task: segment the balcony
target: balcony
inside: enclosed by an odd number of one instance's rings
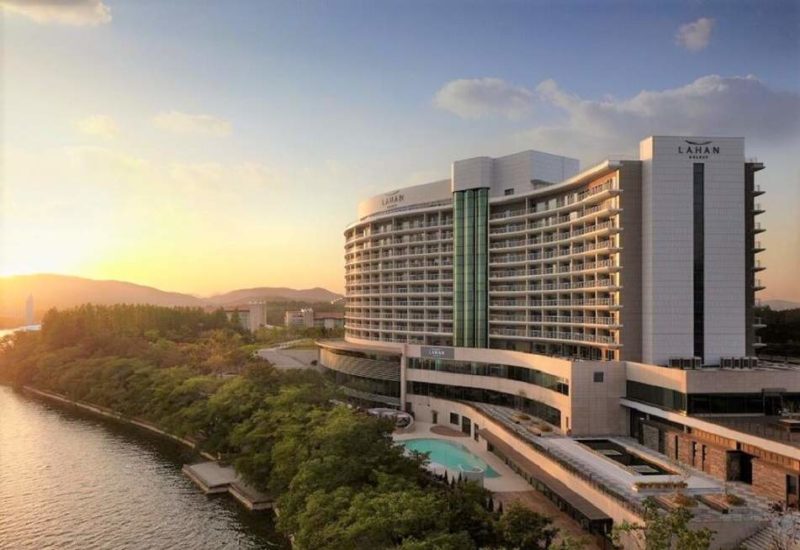
[[[518,240],[497,241],[492,244],[491,249],[499,249],[521,247],[525,247],[527,244],[524,239],[516,239]]]
[[[564,332],[533,330],[527,331],[524,329],[502,328],[490,329],[490,337],[509,337],[556,341],[561,342],[572,342],[596,344],[613,347],[621,347],[612,336],[578,332]]]
[[[763,328],[767,326],[763,321],[764,320],[760,317],[755,317],[753,320],[752,326],[755,328]]]
[[[765,212],[765,211],[762,206],[761,203],[754,203],[753,208],[753,214],[755,215],[759,215]]]
[[[761,241],[754,241],[753,246],[753,251],[754,253],[758,253],[762,252],[766,250]]]
[[[490,293],[520,292],[524,292],[526,290],[526,286],[524,284],[520,285],[497,285],[490,288]]]
[[[490,232],[491,235],[503,234],[522,231],[525,231],[526,227],[524,223],[523,224],[519,224],[504,226],[493,228]]]
[[[524,316],[497,315],[496,315],[490,315],[490,322],[501,322],[505,323],[509,322],[514,323],[525,323],[526,321]]]
[[[760,185],[754,185],[753,190],[752,192],[754,196],[759,196],[765,193],[765,191],[763,191]]]
[[[767,230],[763,227],[761,223],[755,223],[753,228],[753,232],[757,234],[757,233],[761,233]]]
[[[753,289],[754,287],[754,291],[760,291],[765,289],[766,287],[762,282],[760,279],[755,279]]]
[[[504,219],[519,216],[527,214],[526,213],[525,209],[521,209],[517,210],[508,210],[491,214],[490,219],[491,220]]]

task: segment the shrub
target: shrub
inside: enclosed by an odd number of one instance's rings
[[[734,494],[730,493],[726,493],[724,499],[726,503],[735,506],[740,506],[745,503],[744,499]]]

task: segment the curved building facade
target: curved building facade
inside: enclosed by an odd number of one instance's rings
[[[761,249],[753,237],[762,229],[751,219],[762,211],[751,201],[760,191],[752,175],[763,166],[745,162],[742,138],[651,137],[641,142],[639,160],[607,160],[581,172],[578,160],[531,150],[499,158],[480,157],[452,162],[449,178],[378,195],[358,204],[358,220],[345,228],[345,342],[323,342],[320,363],[353,395],[378,404],[408,408],[417,394],[491,403],[527,410],[564,431],[616,430],[623,421],[614,416],[624,392],[625,362],[672,366],[751,364],[758,323],[751,312],[760,283],[753,277],[761,267],[753,256]],[[576,419],[577,411],[586,410],[587,398],[601,405],[609,400],[608,412]],[[596,381],[576,391],[576,381],[590,378]]]
[[[556,157],[561,168],[554,174],[571,176],[558,183],[546,183],[535,175],[535,151],[492,160],[489,172],[509,164],[524,176],[487,182],[485,188],[456,190],[449,180],[393,192],[360,205],[361,219],[346,230],[345,260],[347,304],[345,329],[348,339],[368,341],[468,347],[488,347],[587,359],[620,359],[624,355],[621,329],[625,255],[640,255],[640,220],[623,216],[625,200],[636,200],[636,191],[622,195],[629,180],[638,183],[641,171],[637,163],[608,162],[576,176],[577,161]],[[472,175],[456,162],[453,181]],[[625,224],[630,226],[632,236],[627,250],[623,245]],[[628,282],[631,293],[639,284],[639,275]],[[639,353],[637,342],[631,342],[632,353]]]

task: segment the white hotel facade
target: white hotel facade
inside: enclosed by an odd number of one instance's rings
[[[381,194],[358,204],[358,220],[345,229],[346,310],[345,340],[320,342],[320,363],[355,398],[364,403],[401,408],[426,421],[445,424],[457,408],[470,422],[459,425],[475,436],[502,437],[482,432],[476,424],[492,423],[487,407],[521,411],[541,419],[563,436],[629,435],[665,454],[664,434],[693,432],[686,419],[700,419],[696,434],[715,433],[708,416],[773,415],[800,400],[800,376],[796,371],[757,364],[759,320],[753,314],[759,283],[760,187],[754,183],[762,164],[746,160],[744,138],[654,136],[641,141],[638,160],[607,160],[582,171],[576,159],[531,150],[499,158],[481,157],[455,161],[447,179]],[[784,471],[798,474],[798,449],[783,444]],[[753,450],[744,460],[750,470],[767,455]],[[734,438],[721,446],[740,454],[743,440]],[[660,430],[658,443],[646,441],[653,425]],[[509,435],[507,442],[515,449],[526,445]]]

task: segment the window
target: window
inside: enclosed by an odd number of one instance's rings
[[[794,475],[786,474],[786,496],[787,506],[794,508],[797,508],[798,504],[798,477]]]
[[[627,383],[627,389],[626,396],[631,399],[655,405],[663,408],[682,411],[686,410],[686,394],[670,389],[628,380]]]
[[[514,194],[514,189],[512,188],[508,189],[506,189],[504,190],[504,194],[505,196],[509,196]]]
[[[604,372],[600,371],[597,371],[593,373],[593,381],[596,383],[603,383],[604,381]]]
[[[704,265],[705,254],[704,223],[704,163],[693,163],[693,196],[694,200],[693,215],[693,289],[694,311],[694,355],[702,359],[704,355],[704,304],[705,300],[704,287],[704,278],[705,274]]]
[[[567,379],[546,373],[532,368],[497,364],[437,359],[415,358],[408,358],[407,365],[410,369],[433,370],[441,372],[497,377],[515,380],[540,386],[565,395],[569,395],[569,383]]]
[[[555,426],[561,426],[561,414],[560,410],[540,402],[524,397],[486,389],[446,385],[431,383],[410,381],[406,383],[408,393],[416,395],[440,397],[451,400],[472,401],[497,405],[515,409],[537,417]],[[459,425],[459,415],[455,413],[450,413],[450,424]]]

